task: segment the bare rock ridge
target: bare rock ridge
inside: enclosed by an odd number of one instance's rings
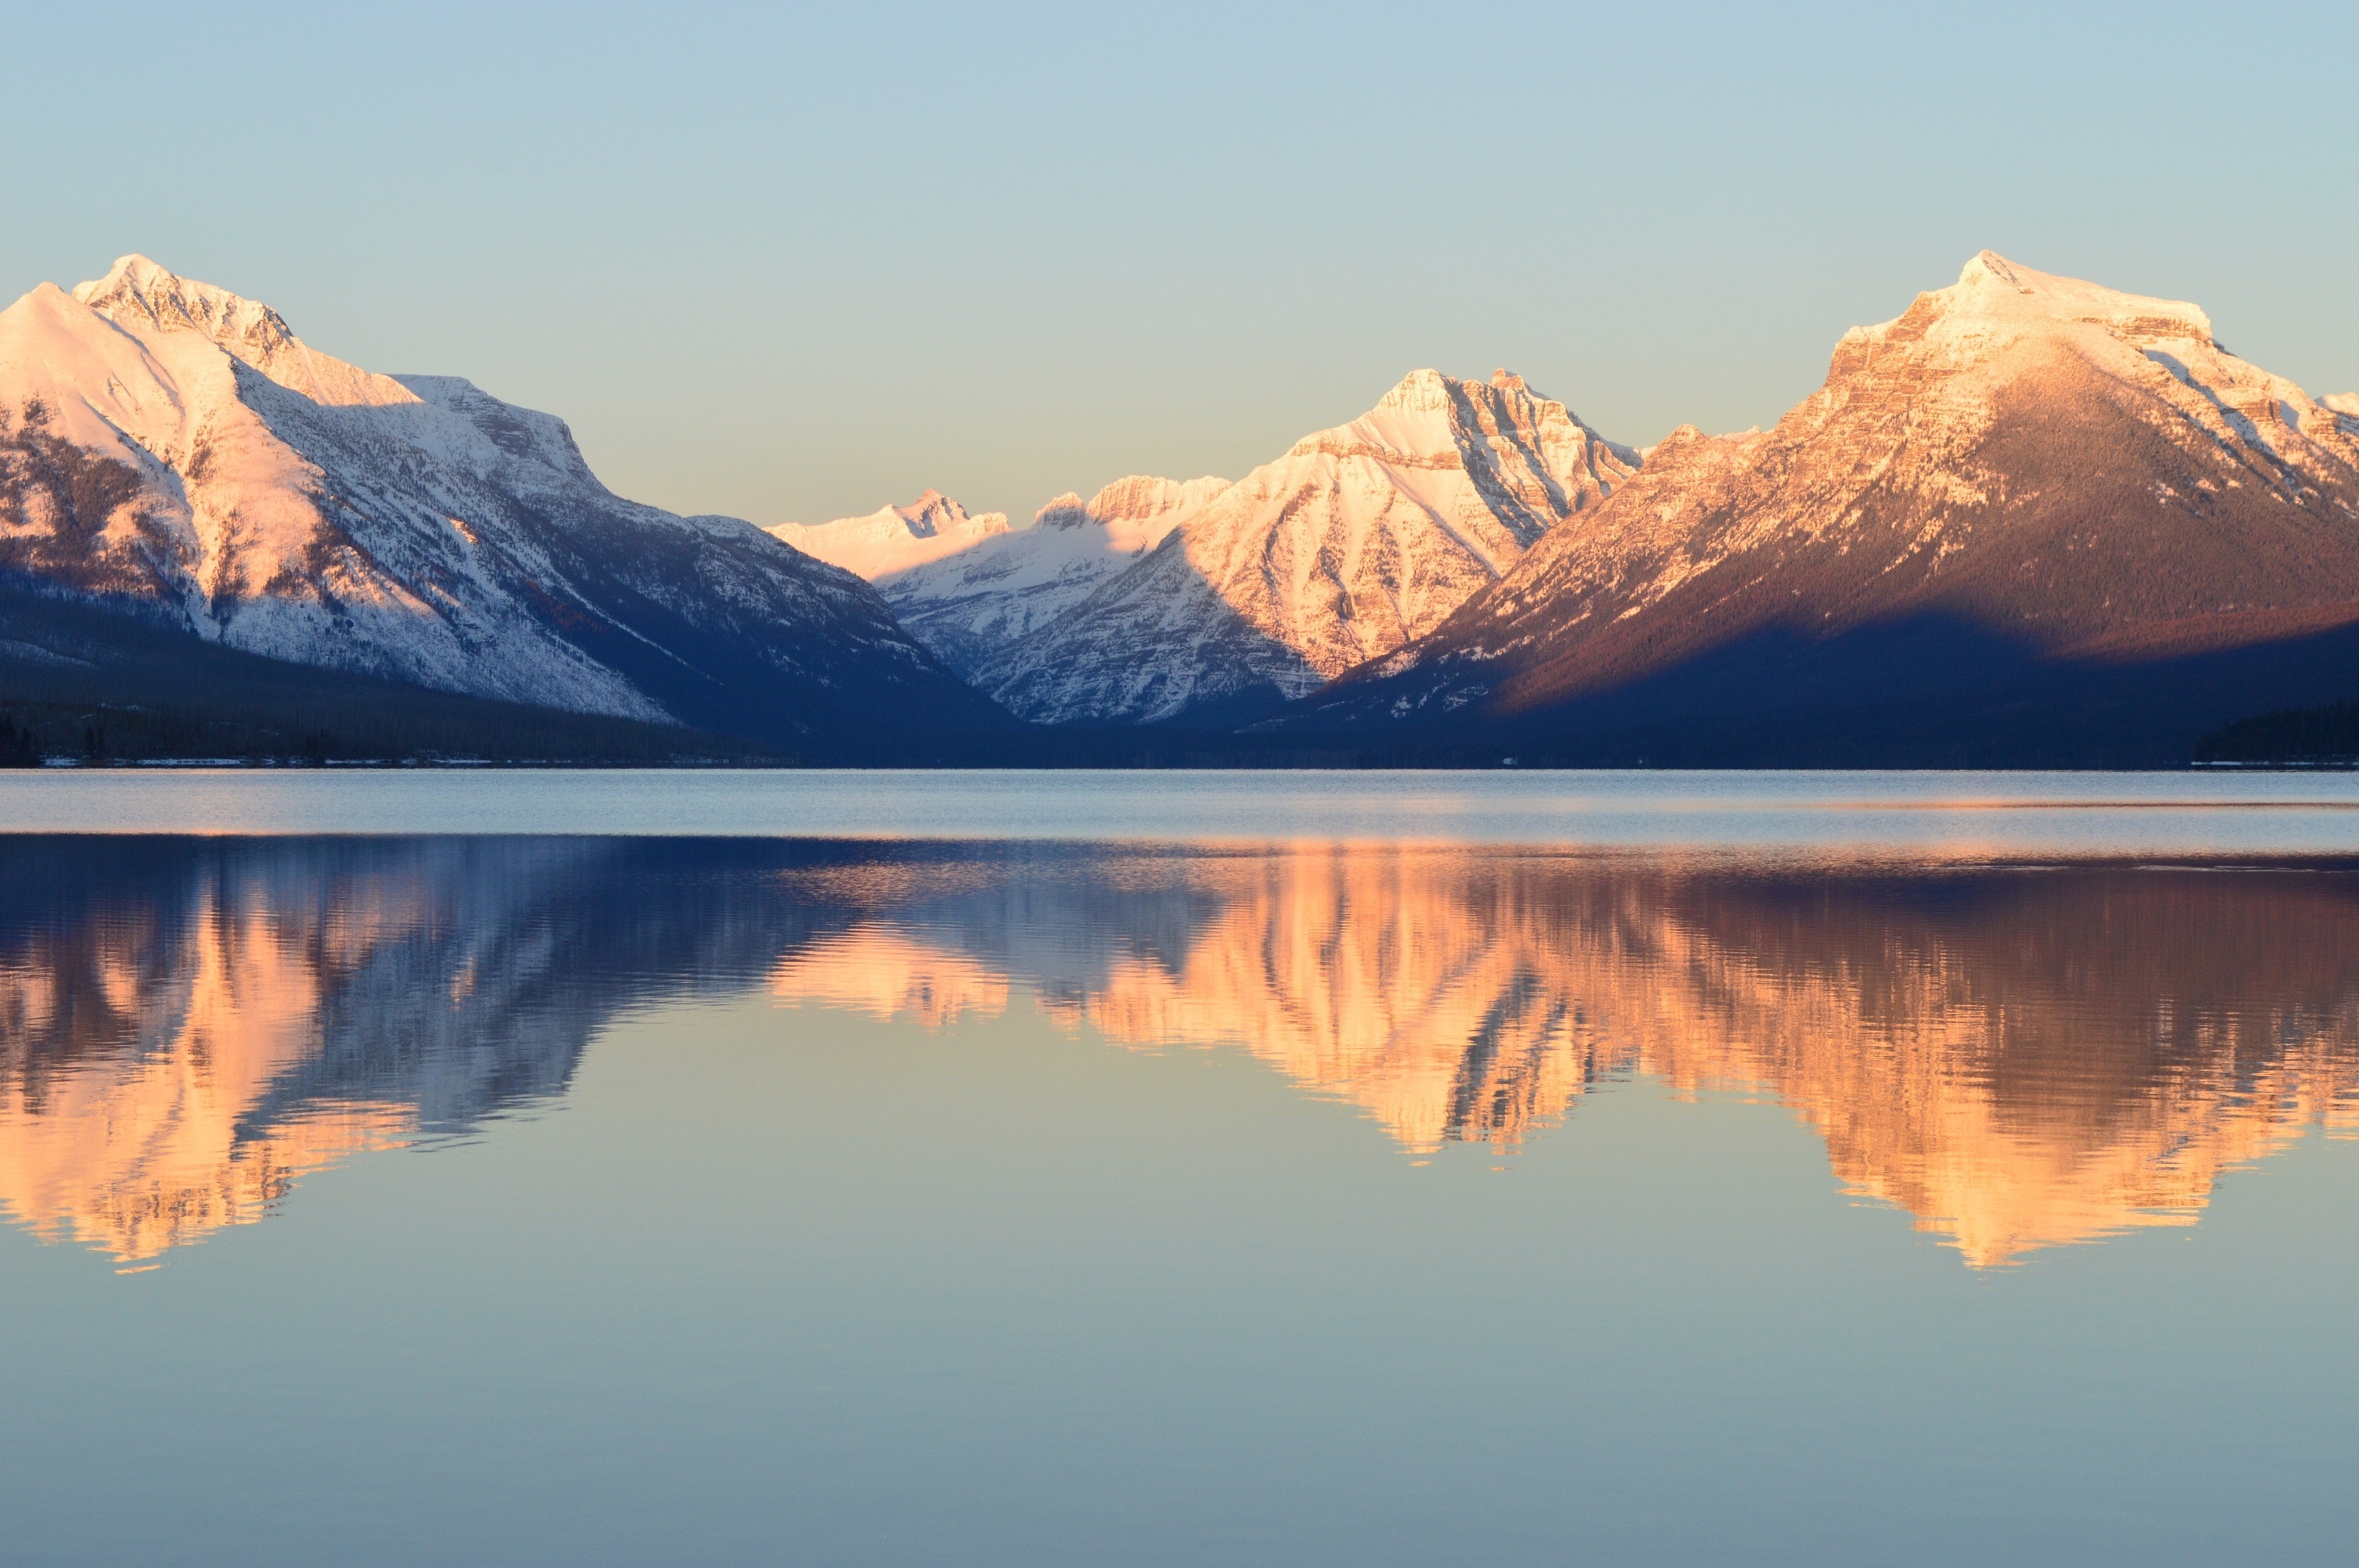
[[[1821,388],[1767,431],[1715,439],[1686,427],[1649,451],[1644,468],[1575,526],[1556,528],[1438,627],[1325,691],[1284,722],[1305,730],[1498,733],[1614,757],[1616,734],[1657,755],[1762,758],[1780,730],[1809,756],[1859,758],[1862,740],[1918,725],[1915,755],[1931,757],[1937,732],[1991,739],[1979,755],[2025,757],[2046,745],[2070,752],[2074,725],[2190,724],[2349,688],[2351,627],[2359,624],[2359,399],[2320,398],[2222,350],[2201,310],[2040,273],[1984,251],[1951,288],[1921,295],[1897,320],[1845,333]],[[1750,725],[1754,739],[1716,752],[1693,737]],[[1821,714],[1799,729],[1773,715]]]
[[[767,742],[826,746],[857,724],[872,734],[1005,722],[902,631],[872,589],[734,518],[684,517],[616,498],[594,478],[561,420],[501,402],[459,378],[378,376],[309,347],[272,309],[133,256],[70,294],[46,283],[0,313],[0,572],[15,582],[122,608],[202,639],[272,659],[392,679],[429,689],[592,713],[717,727]]]

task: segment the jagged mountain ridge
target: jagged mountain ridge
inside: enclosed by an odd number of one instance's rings
[[[981,685],[1011,710],[1038,721],[1102,723],[1170,720],[1224,703],[1302,696],[1364,659],[1390,652],[1426,632],[1503,572],[1550,528],[1603,500],[1638,463],[1635,452],[1609,441],[1503,371],[1487,386],[1425,371],[1410,374],[1359,420],[1302,439],[1281,460],[1251,472],[1132,567],[1053,622],[1013,644],[984,669]]]
[[[1228,488],[1229,481],[1210,476],[1185,482],[1134,474],[1106,485],[1087,502],[1070,491],[1040,507],[1029,528],[977,538],[957,550],[872,579],[908,631],[963,677],[977,681],[1001,650],[1065,613],[1126,568]]]
[[[772,526],[766,531],[800,551],[871,582],[971,548],[1009,529],[1006,513],[970,515],[962,504],[929,488],[909,506],[888,506],[873,514],[815,525],[788,523]]]
[[[133,609],[202,638],[276,659],[389,678],[430,689],[630,718],[706,725],[770,740],[826,745],[850,732],[987,726],[1005,722],[905,635],[867,584],[801,555],[739,519],[681,517],[616,498],[594,478],[561,420],[506,404],[452,376],[380,376],[310,348],[269,308],[131,256],[71,294],[45,283],[0,314],[0,569],[28,583]]]
[[[1558,529],[1424,640],[1358,671],[1288,722],[1303,727],[1473,729],[1489,724],[1554,740],[1614,726],[1984,691],[2038,708],[2042,686],[2134,698],[2132,666],[2205,659],[2220,702],[2265,668],[2257,652],[2359,620],[2359,397],[2319,399],[2222,350],[2202,310],[2033,271],[1985,251],[1951,288],[1923,295],[1899,319],[1844,335],[1821,388],[1767,431],[1714,439],[1685,427],[1649,452],[1644,470],[1578,527]],[[2265,669],[2288,680],[2316,662],[2289,654]]]

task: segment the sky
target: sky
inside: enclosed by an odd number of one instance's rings
[[[1478,377],[1508,366],[1614,439],[1647,445],[1683,421],[1718,431],[1767,423],[1817,386],[1846,326],[1892,318],[1986,246],[2035,267],[2203,305],[2227,346],[2319,394],[2359,389],[2359,6],[1613,6],[474,5],[20,8],[11,13],[0,116],[13,152],[0,187],[0,298],[96,276],[129,250],[276,306],[312,345],[378,371],[462,374],[499,397],[563,416],[613,489],[663,506],[775,522],[860,514],[932,488],[1022,519],[1053,495],[1136,473],[1236,477],[1310,431],[1349,420],[1413,367]]]

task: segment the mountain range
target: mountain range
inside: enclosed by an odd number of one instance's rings
[[[1361,669],[1287,722],[1316,728],[1491,730],[1596,760],[1650,748],[1658,758],[1968,760],[1996,748],[2016,760],[2183,759],[2194,735],[2242,713],[2349,695],[2359,676],[2359,398],[2317,398],[2223,349],[2201,310],[2043,274],[1985,252],[1895,321],[1844,335],[1822,387],[1767,431],[1715,439],[1684,428],[1650,452],[1645,470],[1582,528],[1558,530],[1419,645]]]
[[[806,757],[1079,760],[1132,755],[1142,737],[1190,735],[1223,757],[1705,763],[2181,763],[2206,732],[2260,713],[2344,701],[2359,691],[2359,395],[2318,398],[2227,352],[2201,309],[2038,272],[1985,251],[1895,320],[1844,334],[1821,387],[1768,430],[1716,437],[1685,426],[1645,452],[1608,439],[1505,370],[1482,382],[1417,370],[1357,419],[1306,437],[1236,482],[1134,476],[1050,501],[1023,528],[929,490],[911,505],[813,526],[679,517],[614,497],[591,474],[563,425],[447,377],[375,376],[309,348],[269,309],[131,256],[71,294],[44,284],[0,318],[0,705],[69,670],[136,665],[100,627],[165,637],[353,681],[461,702],[520,705],[607,728],[549,745],[712,756],[735,743]],[[469,709],[468,734],[499,730],[511,707]]]

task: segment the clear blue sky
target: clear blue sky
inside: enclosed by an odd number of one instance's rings
[[[2321,393],[2359,387],[2359,6],[2133,6],[1224,7],[1111,7],[194,6],[18,7],[7,23],[0,294],[94,276],[127,249],[275,304],[310,343],[378,370],[449,372],[570,419],[599,472],[620,492],[679,509],[818,521],[935,487],[1011,513],[1131,472],[1239,474],[1309,430],[1350,419],[1415,365],[1479,376],[1508,365],[1615,438],[1645,444],[1682,420],[1718,430],[1767,422],[1816,385],[1844,327],[1893,316],[1985,245],[2035,267],[2202,303],[2233,349]]]

